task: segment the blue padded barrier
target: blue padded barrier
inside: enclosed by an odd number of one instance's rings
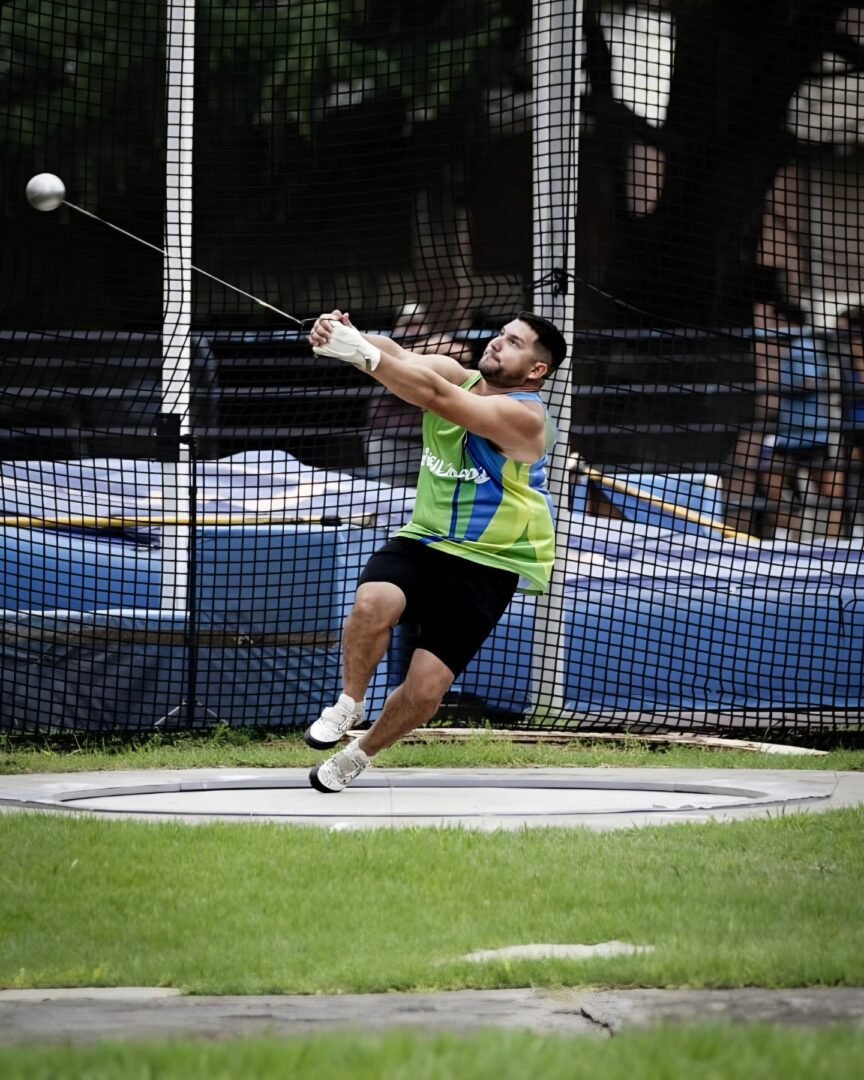
[[[2,653],[4,726],[25,715],[30,728],[43,724],[96,730],[146,728],[182,701],[188,691],[186,646],[104,640],[97,648],[57,643],[70,625],[76,634],[89,625],[128,631],[183,630],[185,615],[158,610],[160,577],[159,552],[122,543],[51,534],[46,538],[29,530],[6,530],[5,596],[7,633]],[[239,529],[227,526],[201,529],[198,536],[197,604],[199,629],[248,635],[263,634],[298,635],[298,642],[276,646],[198,647],[196,694],[202,716],[232,724],[306,726],[337,696],[341,686],[341,627],[366,557],[387,537],[383,531],[350,527],[284,526]],[[367,697],[369,712],[376,713],[387,693],[387,660],[377,670]],[[45,549],[53,561],[26,591],[28,562],[46,565]],[[97,607],[104,596],[118,602]],[[47,599],[56,601],[49,607],[36,606]]]
[[[840,590],[833,588],[792,590],[735,586],[727,590],[681,589],[669,592],[629,586],[577,592],[566,617],[568,642],[566,687],[567,707],[577,712],[616,711],[759,709],[819,707],[835,703],[835,677],[844,652]]]
[[[565,601],[567,707],[575,712],[675,710],[786,709],[861,707],[864,646],[864,594],[852,574],[838,575],[835,560],[815,563],[802,575],[774,564],[793,556],[775,552],[764,564],[775,580],[728,579],[657,578],[651,588],[635,572],[599,581],[581,577],[568,588]],[[183,626],[182,616],[158,611],[159,551],[117,540],[12,529],[4,531],[3,597],[18,609],[3,615],[6,636],[2,654],[3,726],[27,714],[30,722],[98,730],[148,727],[184,700],[189,654],[183,645],[106,641],[97,646],[62,642],[62,625],[86,625],[76,608],[110,598],[88,614],[97,626],[137,630]],[[303,727],[339,692],[341,627],[367,556],[387,538],[383,529],[273,526],[265,528],[206,528],[198,533],[200,630],[311,635],[288,644],[199,647],[195,696],[203,712],[227,723]],[[524,715],[529,706],[535,599],[517,596],[497,628],[453,689],[495,711]],[[376,674],[368,699],[370,717],[376,715],[401,669],[385,660]],[[65,601],[39,609],[34,603],[53,598]],[[609,555],[627,556],[620,544]],[[844,548],[841,567],[851,566]]]
[[[387,535],[381,530],[311,526],[234,527],[222,526],[199,529],[197,543],[197,608],[227,626],[252,632],[290,633],[339,631],[344,613],[346,592],[352,594],[366,557]],[[34,530],[0,528],[0,608],[7,610],[93,610],[115,607],[158,609],[160,600],[161,554],[157,549],[120,540]]]
[[[73,729],[95,731],[148,729],[183,700],[186,690],[186,651],[180,638],[177,644],[145,645],[100,639],[88,641],[88,632],[182,630],[184,617],[157,611],[119,609],[115,612],[46,611],[42,612],[0,612],[3,637],[3,677],[0,683],[3,728],[23,730],[52,730]],[[18,644],[13,644],[17,633],[22,635]]]
[[[615,711],[643,711],[671,703],[682,704],[699,693],[708,694],[711,689],[708,669],[700,670],[700,652],[691,653],[685,646],[688,636],[686,626],[658,593],[651,589],[632,586],[623,588],[595,588],[576,592],[565,613],[566,653],[565,695],[568,709],[578,712]]]
[[[366,556],[382,537],[376,530],[308,526],[233,527],[221,526],[200,529],[197,553],[198,607],[217,623],[249,632],[339,634],[346,608],[346,593],[352,595]]]
[[[736,594],[719,595],[715,607],[718,622],[726,628],[728,637],[723,649],[714,647],[712,659],[717,665],[725,691],[723,704],[740,708],[789,709],[828,707],[836,704],[836,676],[843,648],[840,588],[830,587],[793,589],[742,586]]]
[[[614,479],[687,511],[691,512],[722,525],[724,518],[724,503],[720,477],[709,473],[657,474],[644,473],[614,474]],[[628,521],[700,535],[717,535],[711,527],[692,522],[645,499],[617,491],[609,485],[595,482],[606,498]],[[571,498],[571,510],[575,513],[587,513],[588,482],[583,481],[574,485]]]
[[[589,482],[586,477],[579,477],[571,483],[570,492],[570,509],[572,514],[577,515],[584,515],[588,513],[588,502]]]
[[[221,722],[231,725],[246,725],[256,727],[273,726],[302,730],[317,718],[324,707],[332,705],[341,691],[341,656],[338,648],[299,645],[231,648],[200,647],[196,659],[196,700]]]
[[[0,528],[0,608],[11,610],[91,610],[102,607],[125,606],[158,607],[161,575],[158,553],[148,546],[122,540],[32,529]]]
[[[864,587],[842,589],[840,599],[844,649],[841,662],[836,673],[835,693],[838,701],[850,707],[864,707]]]
[[[183,643],[184,616],[162,611],[117,609],[98,612],[55,611],[38,613],[0,612],[0,623],[5,640],[0,698],[4,727],[25,730],[148,730],[168,716],[168,724],[186,721],[190,652]],[[340,671],[338,651],[313,647],[253,647],[200,647],[197,651],[194,690],[195,722],[203,726],[218,723],[305,728],[333,700],[339,689]],[[134,634],[165,634],[167,643],[135,641]],[[10,645],[18,630],[21,634],[20,646]],[[132,632],[129,640],[119,640],[120,631]]]
[[[316,718],[322,706],[332,704],[341,689],[341,629],[352,604],[357,581],[369,555],[388,538],[385,530],[344,526],[275,526],[263,527],[210,527],[201,529],[198,545],[198,609],[217,627],[228,627],[242,632],[314,635],[332,640],[331,648],[305,648],[309,670],[293,667],[286,705],[281,703],[278,679],[271,679],[260,657],[255,661],[254,680],[248,670],[248,656],[241,650],[222,656],[218,669],[223,674],[220,692],[218,674],[209,673],[209,688],[200,692],[211,702],[219,701],[220,716],[228,722],[256,724],[274,722],[302,728]],[[376,716],[386,698],[388,665],[386,656],[373,677],[367,696],[367,713]],[[277,670],[286,664],[282,649],[276,649],[271,659]],[[301,705],[306,700],[316,702],[311,715]]]

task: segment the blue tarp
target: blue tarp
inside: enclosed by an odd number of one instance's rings
[[[1,529],[2,725],[8,728],[146,729],[193,698],[201,722],[305,727],[340,686],[339,632],[365,559],[409,513],[414,492],[314,470],[276,452],[204,463],[199,480],[199,511],[348,517],[376,512],[380,527],[314,525],[202,526],[196,532],[194,593],[198,635],[191,643],[183,638],[186,614],[159,610],[163,563],[159,527],[130,529],[125,535],[18,528]],[[827,542],[809,547],[780,541],[746,545],[709,530],[688,530],[668,516],[636,521],[592,517],[578,510],[571,516],[560,606],[552,615],[564,628],[566,706],[577,713],[860,708],[864,697],[861,657],[864,650],[864,557],[860,542]],[[100,515],[158,513],[160,471],[155,463],[115,462],[7,463],[0,466],[7,512],[37,516],[98,511]],[[455,687],[457,692],[499,712],[522,714],[529,710],[537,600],[520,596]],[[370,704],[373,714],[402,670],[392,654],[377,673]],[[555,627],[545,633],[550,653],[556,646]],[[701,500],[700,512],[716,513],[714,502]]]

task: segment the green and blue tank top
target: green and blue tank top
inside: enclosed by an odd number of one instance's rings
[[[548,588],[555,554],[555,534],[552,502],[547,487],[546,456],[531,464],[516,462],[502,455],[489,440],[471,433],[459,425],[427,412],[423,420],[423,452],[412,519],[396,534],[487,566],[518,573],[520,592],[542,593]],[[539,392],[520,391],[510,396],[545,406]],[[557,437],[547,414],[547,453]],[[461,386],[469,390],[482,376],[474,372]]]

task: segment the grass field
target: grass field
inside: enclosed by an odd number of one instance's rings
[[[324,993],[512,987],[694,987],[864,985],[864,858],[861,847],[864,809],[723,824],[693,824],[601,833],[578,829],[542,829],[488,834],[453,828],[341,833],[271,824],[183,824],[12,814],[0,818],[0,987],[171,985],[192,993]],[[323,1077],[597,1077],[858,1077],[864,1057],[864,1033],[845,1030],[794,1032],[761,1028],[665,1030],[622,1035],[605,1042],[499,1034],[464,1038],[395,1033],[382,1038],[346,1035],[278,1040],[0,1050],[2,1077],[277,1077],[302,1073]],[[837,751],[823,757],[779,757],[748,753],[624,745],[530,746],[480,738],[463,744],[404,745],[382,755],[381,765],[430,767],[563,765],[770,768],[853,770],[864,768],[864,751]],[[75,750],[6,743],[0,765],[5,772],[234,766],[302,766],[321,759],[295,738],[258,739],[227,731],[212,738],[155,739],[137,744],[90,744]],[[651,954],[603,959],[466,962],[466,952],[515,944],[613,941],[655,946]]]
[[[343,832],[270,824],[217,823],[202,825],[72,818],[57,814],[14,814],[1,819],[0,984],[7,987],[98,985],[163,985],[198,993],[304,993],[566,985],[641,986],[864,985],[864,858],[861,853],[864,809],[768,820],[659,827],[599,834],[579,829],[538,829],[492,834],[454,828]],[[459,959],[471,951],[527,943],[595,943],[614,939],[656,947],[652,954],[584,961],[542,960],[475,964]]]
[[[860,843],[864,809],[731,824],[697,824],[597,834],[585,830],[549,829],[490,835],[459,829],[340,833],[274,824],[213,823],[190,828],[180,823],[137,822],[47,814],[0,816],[0,985],[11,987],[95,985],[171,985],[196,993],[328,992],[535,985],[690,986],[864,985],[864,920],[860,919],[864,866]],[[864,768],[864,751],[838,751],[822,756],[791,757],[675,747],[658,751],[642,744],[549,746],[513,743],[481,735],[466,742],[401,745],[381,756],[381,764],[434,766],[644,765],[848,769]],[[6,744],[1,767],[8,772],[118,768],[304,765],[321,759],[296,737],[265,738],[223,730],[210,737],[154,738],[135,743],[90,744],[70,753],[47,744]],[[474,966],[458,959],[468,952],[513,944],[596,942],[614,939],[656,946],[653,954],[588,962],[542,961]],[[351,927],[352,948],[346,950],[344,927]]]
[[[864,1033],[842,1028],[809,1032],[761,1028],[704,1027],[621,1034],[611,1040],[544,1038],[527,1034],[494,1032],[466,1038],[450,1035],[428,1037],[401,1031],[383,1036],[339,1034],[287,1040],[246,1040],[229,1043],[177,1042],[150,1044],[118,1044],[85,1048],[0,1050],[0,1067],[5,1080],[102,1080],[124,1077],[140,1080],[282,1080],[286,1077],[313,1077],[317,1080],[523,1080],[530,1078],[584,1080],[754,1080],[858,1080],[864,1045]]]

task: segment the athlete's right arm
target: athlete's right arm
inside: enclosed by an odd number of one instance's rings
[[[362,336],[387,356],[400,361],[409,362],[416,367],[423,367],[434,371],[447,381],[460,386],[465,380],[467,372],[465,367],[456,359],[443,353],[423,353],[406,350],[391,338],[379,335],[363,334]],[[352,327],[349,315],[336,309],[319,317],[310,335],[313,346],[326,343],[329,338],[329,330],[328,323],[339,322]]]
[[[411,363],[415,367],[424,367],[434,371],[449,382],[459,386],[464,382],[468,373],[465,368],[458,360],[444,353],[424,353],[411,351],[403,348],[391,339],[375,335],[364,335],[365,338],[379,348],[381,352],[394,359]]]

